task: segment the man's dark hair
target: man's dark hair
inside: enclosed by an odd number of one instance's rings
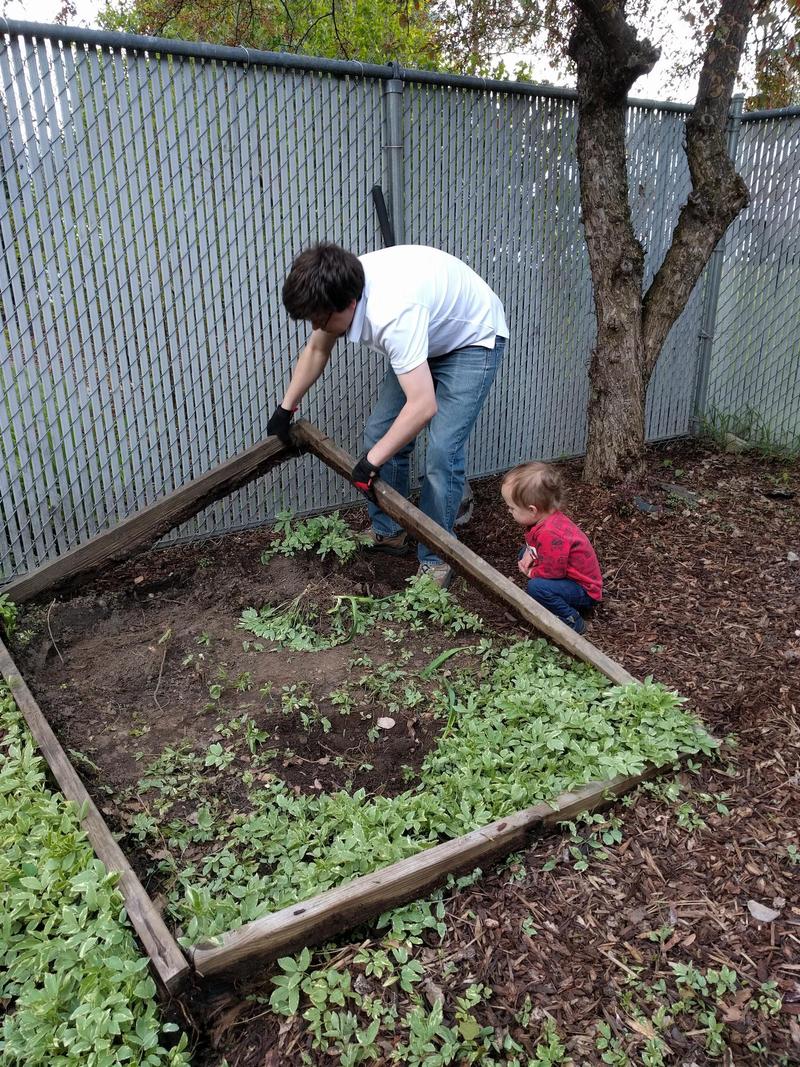
[[[321,242],[299,254],[294,260],[282,290],[282,301],[292,319],[299,320],[309,320],[318,315],[342,311],[355,299],[360,299],[365,285],[365,277],[363,267],[356,256],[334,243]]]

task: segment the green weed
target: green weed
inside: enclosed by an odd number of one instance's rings
[[[276,555],[291,556],[304,551],[315,551],[323,560],[331,553],[341,562],[345,562],[353,557],[364,540],[363,536],[353,532],[337,511],[329,515],[320,515],[304,520],[296,520],[290,511],[280,511],[274,520],[274,528],[279,535],[261,555],[261,562],[265,564]]]
[[[9,598],[6,594],[0,594],[0,631],[8,638],[12,637],[17,627],[18,615],[18,608]]]
[[[162,1045],[162,1035],[177,1027],[160,1022],[156,1002],[156,988],[127,924],[121,921],[124,906],[113,875],[96,859],[80,826],[76,807],[48,789],[42,761],[7,690],[0,688],[0,723],[4,733],[0,748],[0,880],[6,919],[0,929],[0,1000],[14,1008],[4,1015],[0,1037],[3,1062],[24,1064],[28,1067],[114,1067],[122,1062],[145,1067],[189,1067],[186,1035],[169,1051]]]
[[[791,435],[782,438],[772,429],[756,409],[747,406],[734,413],[724,412],[712,407],[701,419],[700,428],[700,435],[715,443],[718,447],[725,448],[727,434],[732,434],[748,443],[752,451],[767,458],[794,460],[800,456],[800,435]]]

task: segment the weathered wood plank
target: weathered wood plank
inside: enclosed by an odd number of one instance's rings
[[[276,463],[296,454],[276,437],[269,437],[179,488],[167,496],[57,558],[13,580],[2,590],[15,602],[20,603],[46,591],[50,592],[67,586],[74,587],[94,576],[110,565],[150,546],[171,529],[195,515],[205,507],[247,484],[264,473]]]
[[[108,870],[119,873],[118,886],[123,897],[129,918],[160,982],[168,992],[175,993],[183,986],[190,972],[190,965],[116,841],[52,730],[4,644],[0,640],[0,671],[5,679],[38,747],[65,797],[80,806],[86,805],[86,813],[81,822],[95,853]]]
[[[219,943],[200,943],[188,951],[199,976],[242,973],[306,946],[322,942],[347,929],[432,890],[450,874],[483,866],[528,845],[532,837],[561,821],[572,819],[581,812],[597,810],[658,772],[654,766],[639,775],[619,776],[607,781],[590,783],[573,792],[565,793],[552,803],[541,803],[335,888],[310,899],[267,915],[220,936]]]
[[[572,655],[590,664],[617,684],[627,684],[637,680],[620,665],[541,606],[510,580],[434,522],[396,491],[378,479],[374,485],[375,496],[382,510],[409,532],[434,550],[446,561],[492,597],[515,611],[519,616]],[[307,421],[299,420],[292,429],[293,437],[300,446],[312,452],[344,477],[348,478],[356,461]]]

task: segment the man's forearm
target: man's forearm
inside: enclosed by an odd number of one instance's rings
[[[330,357],[330,353],[307,345],[298,357],[290,382],[281,404],[283,408],[290,411],[296,408],[302,398],[323,372]]]
[[[368,451],[367,456],[369,461],[379,467],[398,452],[405,444],[414,439],[417,435],[428,423],[436,412],[435,404],[417,405],[406,403],[385,435]]]

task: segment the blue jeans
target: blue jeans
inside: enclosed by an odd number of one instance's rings
[[[505,347],[505,338],[496,337],[494,350],[476,346],[466,347],[428,361],[436,392],[437,412],[429,424],[424,478],[421,485],[420,508],[430,518],[451,534],[464,489],[467,441],[494,378]],[[395,373],[390,369],[385,377],[377,403],[364,429],[364,450],[368,451],[387,432],[407,400]],[[381,466],[380,477],[405,497],[409,496],[410,459],[414,446],[413,439]],[[374,504],[367,502],[373,529],[381,536],[395,535],[401,528]],[[440,558],[425,545],[419,544],[419,562],[432,564],[441,563]]]
[[[578,633],[583,633],[585,625],[578,609],[586,609],[596,603],[579,584],[570,579],[549,579],[536,578],[528,580],[527,591],[530,596]]]

